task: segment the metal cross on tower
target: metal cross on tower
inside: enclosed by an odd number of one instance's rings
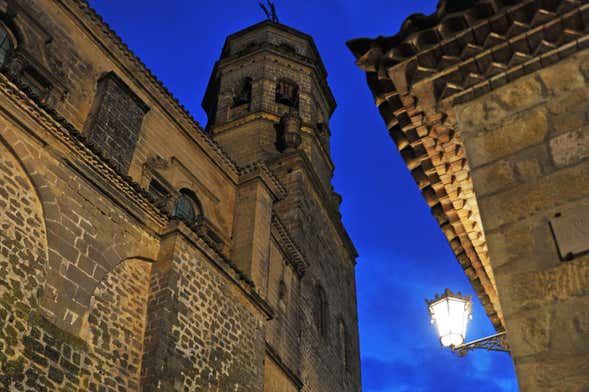
[[[268,19],[271,20],[276,23],[279,23],[279,21],[276,10],[275,4],[271,0],[267,0],[267,7],[264,3],[260,2],[259,3],[260,6]]]

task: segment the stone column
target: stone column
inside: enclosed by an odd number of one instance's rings
[[[267,283],[267,275],[270,240],[270,234],[273,198],[269,190],[261,179],[256,179],[242,185],[238,194],[237,208],[235,216],[234,235],[234,244],[232,254],[232,260],[238,267],[242,271],[252,279],[259,294],[264,294]]]

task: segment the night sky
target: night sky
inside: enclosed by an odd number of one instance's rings
[[[336,166],[334,186],[343,196],[342,212],[344,222],[360,254],[357,267],[358,297],[364,392],[407,391],[518,391],[511,358],[506,354],[481,351],[460,359],[440,347],[424,301],[447,288],[469,294],[474,292],[389,136],[374,104],[362,71],[357,68],[344,42],[353,38],[396,34],[404,18],[415,12],[430,14],[435,10],[436,0],[276,0],[280,21],[313,36],[329,73],[329,82],[339,106],[331,120],[333,158]],[[200,105],[214,62],[219,56],[226,36],[263,19],[263,14],[254,0],[90,0],[92,5],[140,58],[179,99],[202,125],[206,125],[206,117]],[[495,333],[476,298],[467,341]]]

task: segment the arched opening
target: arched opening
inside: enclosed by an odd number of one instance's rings
[[[317,284],[315,291],[315,317],[316,327],[318,332],[320,336],[324,338],[328,337],[329,325],[329,313],[327,297],[325,291],[321,285]]]
[[[237,90],[237,94],[233,98],[233,107],[235,107],[251,103],[252,93],[252,84],[253,80],[249,77],[245,77],[240,83]]]
[[[349,358],[349,354],[350,350],[349,345],[349,339],[347,330],[346,325],[341,316],[338,321],[338,344],[340,353],[340,357],[342,361],[345,370],[349,370],[350,361]]]
[[[188,189],[184,188],[181,189],[174,205],[173,214],[172,212],[173,217],[180,219],[190,226],[200,222],[203,214],[200,202],[194,193]]]
[[[282,278],[279,283],[278,290],[278,303],[280,307],[284,310],[286,308],[287,302],[287,287],[285,282]]]
[[[15,47],[15,42],[14,35],[10,31],[4,24],[0,22],[0,66],[6,65],[8,61],[10,56],[13,52]]]
[[[277,83],[276,87],[276,91],[275,98],[276,102],[293,108],[298,108],[299,104],[299,88],[297,84],[289,80],[284,79],[280,79]]]

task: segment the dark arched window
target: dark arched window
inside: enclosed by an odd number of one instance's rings
[[[252,78],[247,77],[241,81],[238,90],[237,94],[233,97],[233,105],[234,107],[250,103],[251,102],[252,88]]]
[[[283,309],[286,305],[287,295],[287,288],[286,284],[282,278],[279,283],[278,290],[278,303]]]
[[[282,79],[277,82],[276,89],[276,94],[275,99],[277,103],[280,103],[294,108],[298,108],[299,102],[299,89],[297,84],[291,81]]]
[[[201,217],[202,213],[199,201],[196,197],[193,192],[187,189],[182,189],[178,197],[174,206],[173,212],[173,216],[182,220],[186,223],[190,225],[197,223]]]
[[[8,30],[4,25],[5,24],[0,23],[0,66],[4,65],[7,61],[10,54],[14,48],[13,38],[11,34]]]
[[[344,369],[348,370],[350,365],[349,356],[350,351],[348,334],[346,326],[342,318],[338,319],[338,343],[340,352],[340,356],[344,365]]]
[[[318,284],[315,290],[315,305],[316,303],[315,316],[316,320],[315,320],[317,329],[321,337],[327,337],[329,328],[329,313],[327,297],[325,291],[322,286]]]

